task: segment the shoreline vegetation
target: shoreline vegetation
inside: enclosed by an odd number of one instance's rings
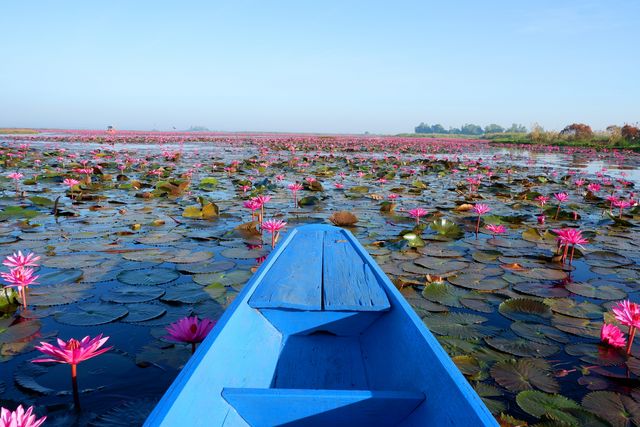
[[[507,129],[495,124],[487,125],[484,129],[480,126],[472,124],[466,124],[459,128],[450,128],[448,131],[438,124],[432,126],[422,123],[415,128],[415,133],[409,133],[396,135],[404,137],[416,137],[466,139],[475,139],[488,141],[489,143],[502,144],[579,147],[606,149],[620,149],[640,151],[640,129],[637,124],[633,125],[626,124],[622,126],[613,125],[609,126],[603,131],[593,131],[589,125],[578,123],[570,124],[560,131],[546,130],[538,124],[534,124],[529,132],[523,125],[514,124]]]
[[[0,128],[0,135],[19,134],[36,134],[40,133],[39,131],[35,129],[19,128]]]
[[[546,131],[535,124],[531,132],[496,132],[475,134],[456,132],[446,133],[424,132],[389,135],[397,137],[447,139],[473,139],[485,141],[491,144],[578,147],[640,151],[640,129],[634,126],[626,125],[622,127],[611,126],[605,131],[591,131],[587,125],[573,124],[560,131]],[[41,133],[40,129],[17,128],[0,128],[0,135],[36,135]],[[587,126],[588,130],[584,132],[579,131],[581,126]],[[188,133],[199,133],[189,129]],[[381,136],[373,134],[366,134],[370,136]],[[220,132],[232,134],[237,132]],[[277,135],[280,132],[272,132]]]

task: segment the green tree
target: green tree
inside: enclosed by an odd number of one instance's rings
[[[503,127],[497,124],[490,124],[486,126],[485,125],[484,132],[487,133],[502,133],[506,130]]]

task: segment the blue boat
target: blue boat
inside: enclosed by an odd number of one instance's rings
[[[146,421],[145,426],[266,426],[498,426],[493,416],[437,341],[372,258],[349,231],[326,225],[305,225],[292,230],[257,271],[183,369]]]

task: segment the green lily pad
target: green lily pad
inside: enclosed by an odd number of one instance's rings
[[[160,317],[166,313],[166,309],[160,305],[156,304],[142,303],[137,304],[129,304],[125,307],[128,311],[127,316],[122,319],[123,322],[130,323],[141,322],[146,321]]]
[[[192,283],[182,283],[169,287],[161,298],[162,301],[176,303],[185,303],[192,304],[207,300],[209,296],[203,289],[202,287]]]
[[[625,427],[631,424],[640,425],[640,404],[631,397],[608,391],[597,391],[587,394],[583,399],[582,403],[584,407],[606,420],[614,427]]]
[[[487,318],[469,313],[438,313],[423,318],[424,322],[430,330],[438,334],[443,335],[466,339],[467,338],[480,338],[493,335],[497,332],[496,328],[480,325],[488,320]]]
[[[446,283],[430,283],[424,287],[422,293],[423,297],[430,301],[450,307],[454,307],[458,308],[462,306],[460,302],[460,298],[466,295],[468,292]]]
[[[572,426],[579,426],[579,421],[566,410],[580,409],[580,405],[576,402],[563,396],[556,394],[550,394],[539,391],[531,390],[527,390],[519,393],[516,397],[516,401],[522,410],[535,417],[539,418],[544,416],[552,420],[560,422]]]
[[[117,277],[120,282],[132,285],[158,285],[168,283],[177,279],[181,275],[175,270],[164,268],[152,268],[154,269],[129,270],[121,272]]]
[[[89,296],[86,292],[93,287],[89,284],[79,283],[72,283],[74,284],[59,285],[55,285],[43,287],[36,286],[29,289],[28,294],[28,301],[29,305],[40,306],[51,306],[68,304],[76,302]]]
[[[499,312],[504,316],[515,321],[532,321],[537,322],[544,321],[551,318],[552,314],[551,308],[546,304],[544,302],[528,298],[512,298],[501,303],[499,307]]]
[[[113,304],[95,303],[85,303],[77,306],[71,311],[61,313],[55,316],[56,320],[61,323],[79,326],[89,326],[105,324],[115,321],[127,315],[128,311],[125,307]]]
[[[554,378],[551,366],[546,361],[539,359],[521,359],[495,363],[490,371],[492,377],[503,387],[512,392],[517,392],[525,390],[539,389],[549,393],[559,393],[560,387],[558,381]]]
[[[549,339],[564,344],[568,343],[570,339],[565,333],[551,326],[538,323],[531,323],[516,321],[510,325],[511,330],[518,335],[526,339],[543,344],[550,344]]]
[[[124,285],[113,288],[100,298],[104,301],[118,303],[141,303],[151,301],[160,297],[166,292],[162,289],[155,286]]]
[[[197,274],[192,277],[193,281],[203,286],[208,286],[214,284],[218,284],[225,286],[243,285],[251,278],[252,274],[249,270],[234,270],[225,272],[211,273]]]
[[[572,282],[566,285],[567,290],[575,294],[590,298],[605,300],[620,300],[626,298],[627,294],[620,289],[612,285],[597,286],[597,287],[589,283]]]
[[[220,254],[226,258],[235,259],[253,259],[261,257],[267,255],[268,251],[264,248],[233,247],[225,249]]]
[[[493,337],[485,338],[485,342],[495,349],[517,356],[524,357],[547,357],[558,352],[561,349],[557,346],[552,344],[543,344],[519,338],[510,338],[502,336]]]
[[[4,327],[1,323],[0,326],[0,344],[6,344],[24,340],[34,335],[41,329],[41,323],[37,320],[28,320]]]
[[[507,282],[499,278],[488,278],[484,275],[479,273],[464,273],[462,274],[448,279],[450,283],[464,288],[485,291],[493,291],[504,288],[509,285]]]

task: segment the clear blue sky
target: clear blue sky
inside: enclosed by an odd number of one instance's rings
[[[227,1],[1,0],[0,13],[0,126],[30,127],[103,128],[111,123],[120,129],[184,129],[198,124],[216,130],[359,132],[408,132],[421,121],[455,127],[465,123],[539,123],[546,128],[558,128],[575,121],[590,123],[595,128],[640,120],[640,1],[559,1],[401,1],[295,0]]]

